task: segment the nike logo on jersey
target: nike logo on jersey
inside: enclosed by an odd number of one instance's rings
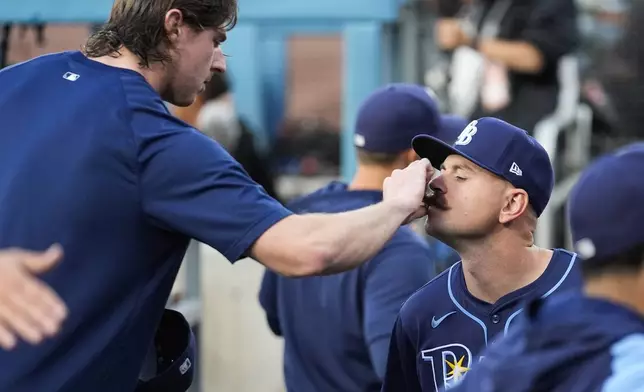
[[[445,319],[449,316],[456,313],[456,311],[453,311],[446,314],[438,319],[435,319],[435,315],[433,318],[432,316],[431,324],[432,328],[437,328],[442,322]]]

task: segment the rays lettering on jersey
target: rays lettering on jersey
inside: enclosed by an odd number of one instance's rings
[[[421,359],[432,366],[434,377],[435,390],[438,391],[441,386],[444,386],[446,390],[458,384],[463,378],[472,365],[474,358],[470,349],[466,345],[455,343],[421,351]],[[478,361],[483,360],[481,356]]]

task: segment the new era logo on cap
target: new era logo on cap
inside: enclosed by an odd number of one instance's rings
[[[354,136],[354,144],[358,147],[364,147],[366,142],[364,135],[356,134]]]
[[[516,162],[513,162],[511,166],[509,171],[514,174],[518,176],[522,176],[522,171]]]
[[[415,137],[412,142],[413,148],[420,157],[428,158],[434,167],[440,167],[448,156],[454,154],[462,156],[483,168],[508,181],[518,188],[524,189],[528,194],[530,202],[537,215],[541,214],[549,201],[554,183],[554,172],[548,155],[544,148],[524,130],[496,118],[484,117],[469,123],[459,135],[453,146],[447,144],[434,137],[423,135]]]
[[[594,257],[596,253],[596,249],[593,241],[589,238],[583,238],[575,243],[575,251],[584,259],[588,259]]]
[[[181,366],[180,366],[179,370],[182,375],[183,375],[190,369],[192,365],[190,359],[188,358],[187,357]]]

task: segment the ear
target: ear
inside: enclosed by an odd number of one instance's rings
[[[177,9],[171,9],[166,13],[164,23],[165,30],[169,41],[172,42],[176,41],[179,36],[181,32],[181,28],[183,25],[183,15],[181,11]]]
[[[523,189],[509,188],[505,194],[504,201],[504,205],[503,205],[499,215],[499,222],[503,224],[509,223],[522,215],[529,206],[529,201],[527,193]]]

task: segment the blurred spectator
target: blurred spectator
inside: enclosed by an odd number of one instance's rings
[[[475,118],[483,116],[499,117],[531,132],[537,122],[555,110],[558,96],[558,64],[562,57],[573,52],[578,45],[577,10],[574,0],[476,0],[464,6],[456,16],[440,18],[436,25],[436,42],[441,49],[452,53],[450,92],[451,111]],[[474,95],[472,89],[478,90]]]
[[[0,25],[1,28],[0,33],[0,70],[8,65],[8,59],[9,37],[11,29],[11,24],[6,24],[4,25]]]
[[[603,106],[596,105],[594,109],[601,115],[606,118],[610,129],[607,136],[601,142],[603,151],[597,151],[601,153],[609,151],[636,140],[644,139],[644,110],[644,48],[641,43],[644,38],[644,1],[633,1],[630,16],[623,26],[624,34],[611,49],[606,57],[599,59],[596,72],[601,85],[596,87],[603,89],[603,95],[601,95]]]
[[[339,175],[340,161],[340,130],[322,119],[308,118],[306,119],[292,119],[285,121],[277,139],[274,154],[280,164],[279,169],[281,173],[307,176],[326,175],[335,176]]]
[[[463,6],[471,3],[471,0],[434,0],[439,18],[453,18],[457,17]]]
[[[624,26],[632,0],[578,0],[583,13],[580,22],[580,29],[583,36],[583,50],[588,53],[591,57],[595,58],[606,54],[605,51],[612,49],[623,34]]]
[[[278,198],[275,188],[275,180],[271,167],[271,161],[257,149],[253,133],[236,111],[229,82],[225,75],[216,72],[201,97],[203,104],[198,111],[195,123],[197,129],[216,140],[242,165],[252,179],[265,188],[266,192],[274,198]]]

